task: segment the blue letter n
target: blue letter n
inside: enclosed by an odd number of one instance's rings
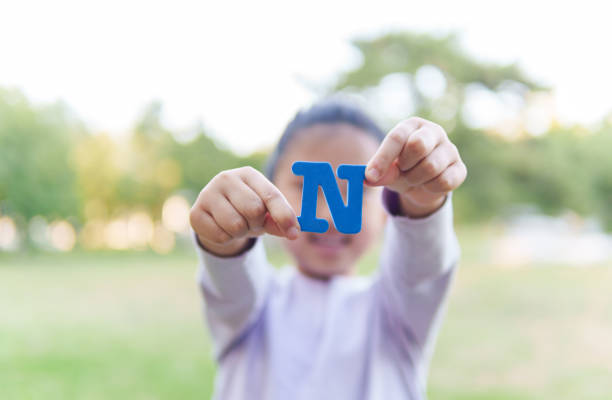
[[[365,169],[365,165],[340,165],[337,170],[338,177],[348,180],[348,193],[347,204],[345,206],[330,163],[324,162],[308,162],[298,161],[293,164],[292,170],[295,175],[303,176],[303,186],[301,214],[298,219],[302,231],[325,233],[329,227],[327,220],[316,217],[318,186],[321,186],[336,228],[340,233],[351,234],[358,233],[361,229],[363,194],[363,185]]]

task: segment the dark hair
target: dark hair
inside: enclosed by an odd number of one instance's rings
[[[384,139],[385,134],[371,118],[357,106],[348,103],[344,101],[334,100],[326,100],[315,104],[306,110],[300,110],[286,127],[277,144],[274,150],[269,157],[265,169],[265,175],[272,181],[279,160],[290,142],[296,137],[298,132],[313,125],[322,123],[326,124],[345,123],[361,129],[370,136],[380,142]]]

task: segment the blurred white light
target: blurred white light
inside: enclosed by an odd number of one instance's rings
[[[83,246],[88,249],[98,249],[104,247],[105,243],[105,230],[106,226],[104,221],[101,219],[92,219],[86,223],[80,233],[80,240]]]
[[[555,112],[554,111],[554,101],[550,95],[543,93],[534,93],[528,97],[528,105],[525,110],[525,128],[531,135],[538,136],[544,134],[549,130],[553,122]]]
[[[174,248],[175,244],[175,236],[173,232],[166,229],[165,227],[158,223],[155,226],[152,237],[150,243],[151,248],[156,252],[160,254],[166,254],[170,252]]]
[[[465,102],[462,111],[462,119],[468,126],[474,129],[481,129],[490,127],[498,123],[502,118],[504,106],[497,95],[481,84],[469,84],[465,90]]]
[[[106,244],[109,248],[119,250],[127,249],[129,245],[128,236],[128,231],[127,222],[123,219],[117,219],[112,221],[106,226],[104,234]]]
[[[60,251],[68,251],[72,250],[75,244],[76,240],[76,234],[74,229],[69,222],[62,220],[51,222],[49,229],[49,234],[52,244],[54,248]]]
[[[530,91],[529,87],[522,83],[512,80],[503,80],[496,88],[495,87],[496,91],[501,93],[510,92],[514,93],[522,99]]]
[[[374,114],[381,115],[390,120],[397,121],[411,116],[415,110],[415,102],[413,96],[413,86],[410,75],[405,73],[394,73],[386,76],[382,79],[377,87],[367,90],[365,94],[368,102],[368,108],[374,112]]]
[[[162,210],[162,222],[165,228],[174,232],[187,232],[189,227],[189,216],[190,208],[189,204],[185,198],[176,194],[167,199],[164,203]]]
[[[458,101],[456,97],[450,94],[446,94],[440,98],[435,100],[432,106],[432,113],[436,120],[448,121],[452,120],[456,116],[458,109]]]
[[[143,212],[138,212],[133,214],[128,218],[127,225],[127,229],[128,239],[131,246],[139,248],[143,248],[148,244],[152,237],[154,228],[152,219],[149,215]]]
[[[195,140],[203,129],[200,123],[196,123],[189,126],[182,128],[177,128],[170,131],[174,139],[179,143],[183,144],[187,144]]]
[[[427,98],[432,99],[436,99],[445,94],[447,83],[445,76],[440,70],[440,69],[433,65],[423,65],[416,71],[415,78],[415,84],[420,93]]]
[[[497,91],[498,95],[503,104],[510,110],[517,113],[525,107],[526,103],[524,97],[520,94],[515,91],[507,90]]]
[[[31,239],[36,245],[43,248],[49,246],[50,242],[48,224],[45,218],[41,216],[34,216],[30,221],[28,225],[28,232]]]
[[[18,247],[18,235],[17,228],[14,222],[9,216],[0,217],[0,249],[8,251],[12,250],[16,250]]]

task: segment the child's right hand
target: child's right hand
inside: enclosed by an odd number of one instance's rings
[[[251,167],[244,167],[235,169],[223,171],[218,174],[202,189],[190,211],[190,223],[201,243],[211,252],[223,256],[230,256],[240,253],[248,243],[248,239],[266,233],[291,239],[297,238],[299,225],[294,211],[278,188],[267,179],[263,174]]]

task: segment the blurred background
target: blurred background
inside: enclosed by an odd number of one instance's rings
[[[0,397],[4,399],[209,398],[213,388],[214,366],[195,282],[196,257],[188,231],[188,212],[199,191],[218,171],[248,164],[260,169],[283,128],[297,110],[331,94],[359,103],[386,129],[414,114],[440,123],[458,147],[469,171],[466,183],[454,193],[455,219],[463,255],[432,364],[428,389],[430,399],[608,399],[612,392],[612,137],[612,57],[605,39],[612,36],[612,23],[600,2],[581,2],[581,10],[556,2],[370,2],[362,5],[351,1],[294,3],[286,2],[22,2],[3,4],[0,13]],[[279,267],[289,261],[276,241],[267,242],[270,260]],[[375,248],[360,264],[361,273],[370,274],[378,256]]]

